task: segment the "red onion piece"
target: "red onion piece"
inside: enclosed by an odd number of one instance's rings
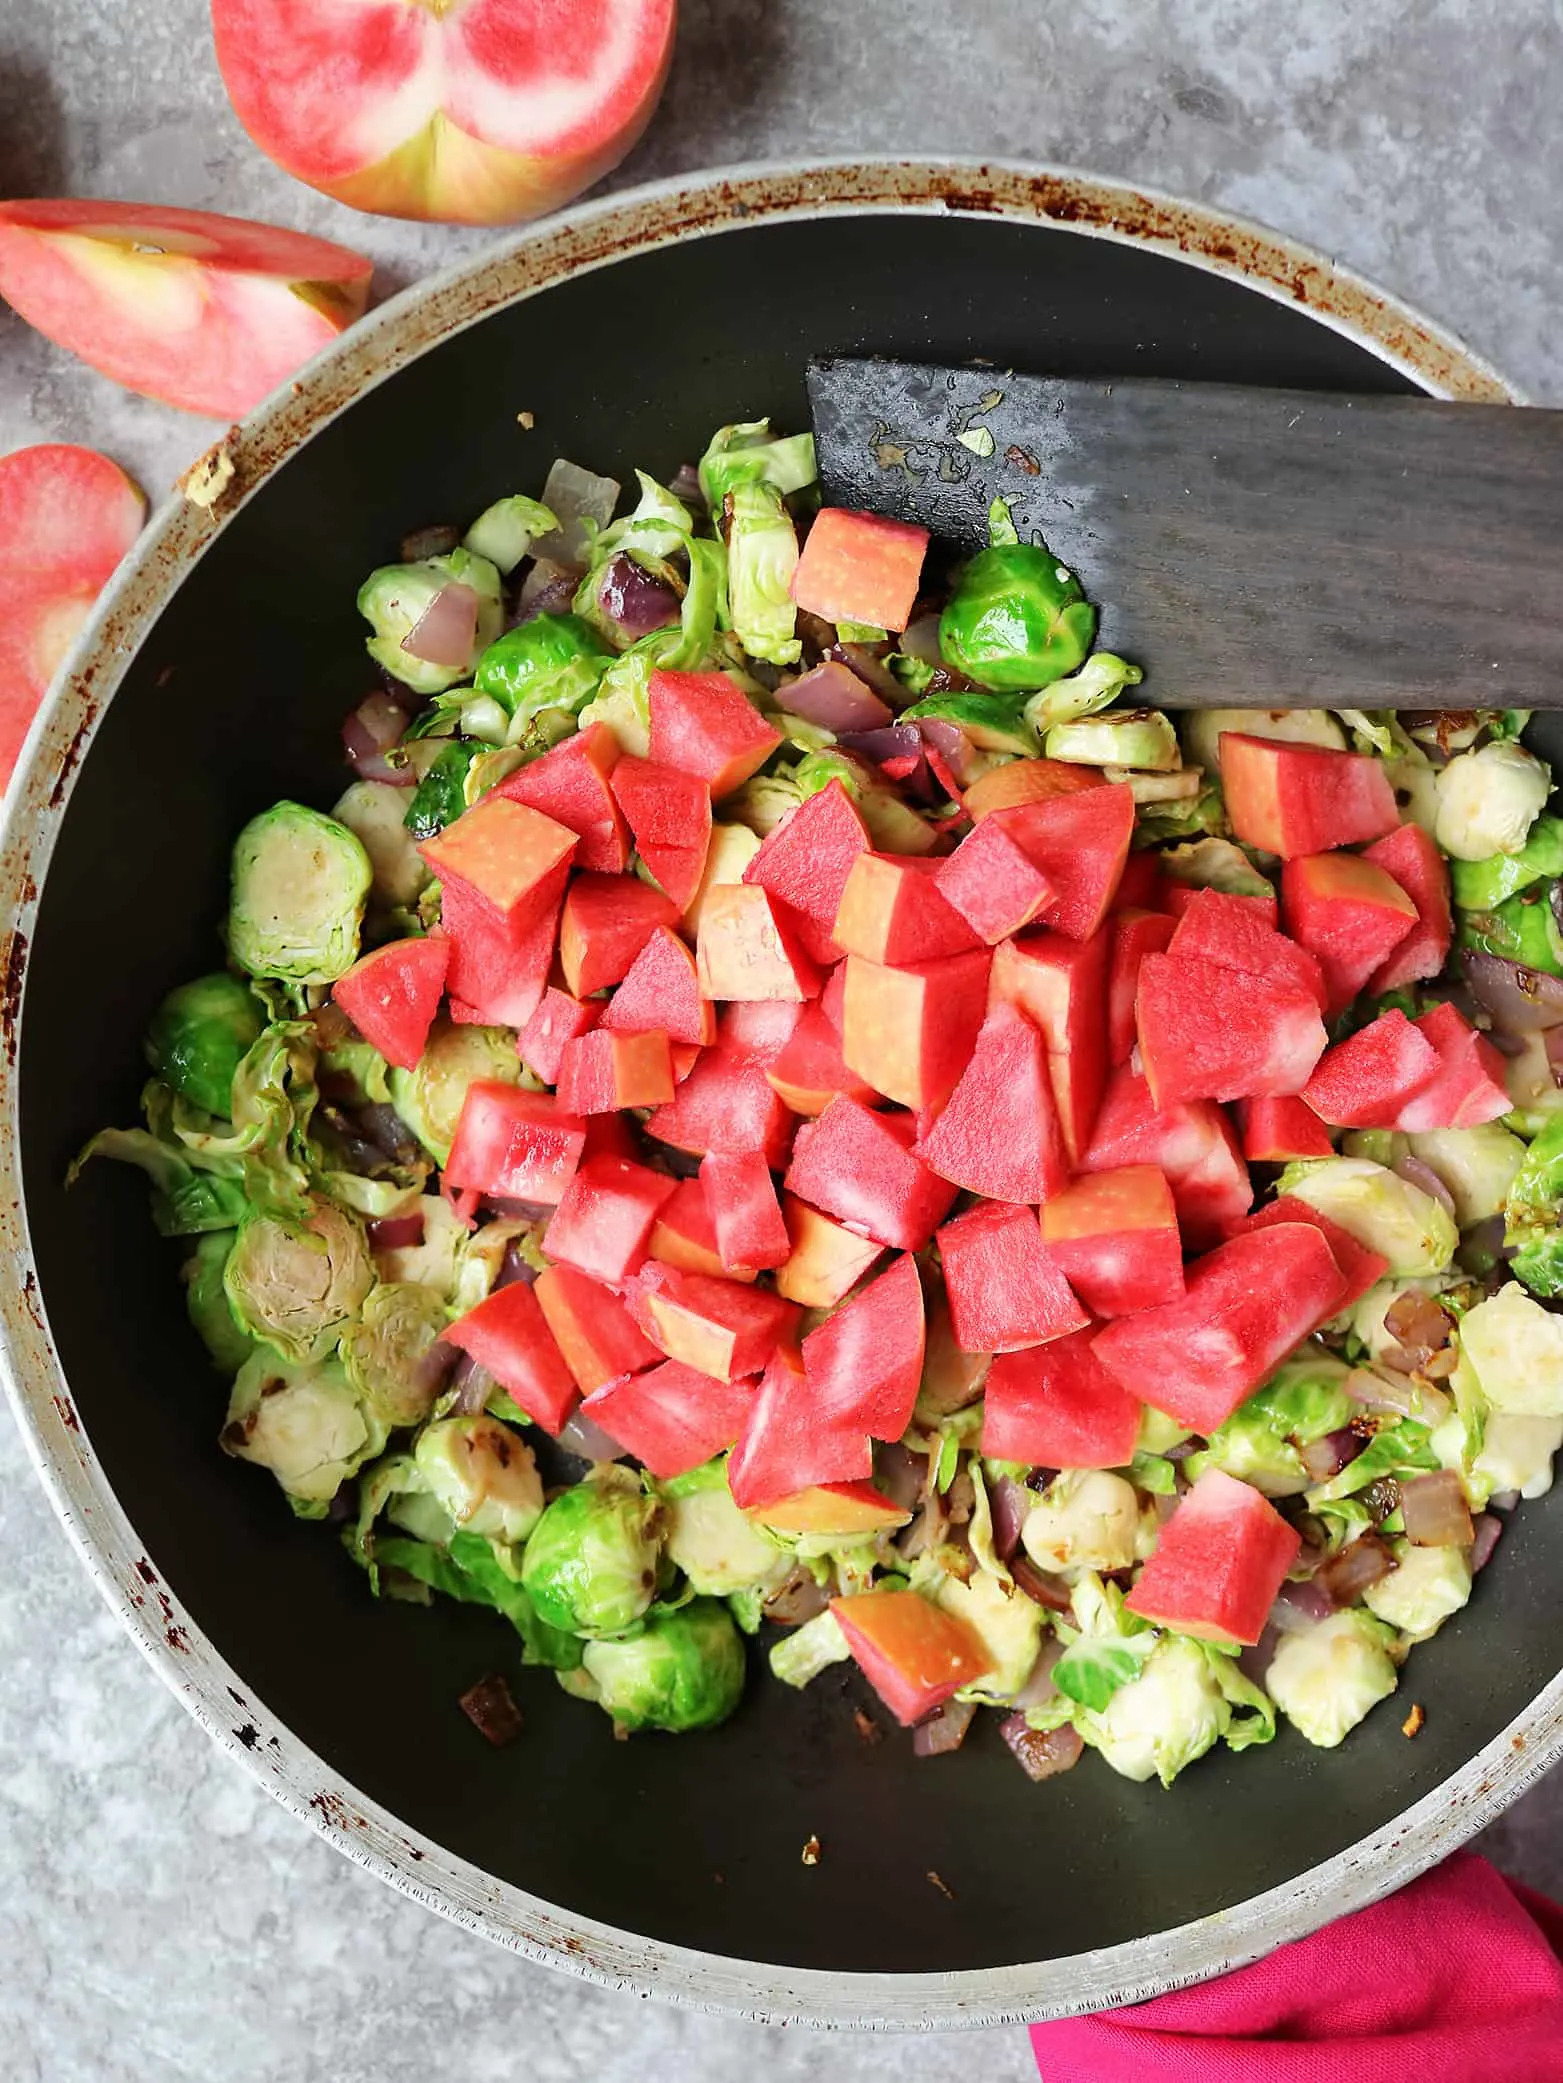
[[[1064,1614],[1072,1614],[1072,1589],[1064,1578],[1037,1566],[1027,1556],[1014,1554],[1009,1561],[1014,1581],[1024,1594],[1046,1610]]]
[[[523,1200],[491,1196],[484,1196],[484,1211],[493,1219],[531,1223],[546,1220],[553,1212],[552,1207]]]
[[[450,525],[435,524],[413,531],[402,538],[399,548],[400,562],[415,563],[442,556],[447,556],[461,544],[461,531]]]
[[[631,643],[680,619],[680,603],[673,589],[649,573],[628,556],[622,554],[611,559],[597,586],[596,599],[603,613]]]
[[[359,778],[408,788],[415,786],[418,776],[409,762],[389,763],[385,755],[399,745],[410,720],[410,712],[388,691],[375,690],[343,722],[341,733],[345,754]]]
[[[1547,1030],[1544,1039],[1545,1052],[1554,1084],[1563,1084],[1563,1026]]]
[[[844,644],[837,642],[824,655],[845,664],[895,711],[907,706],[911,698],[909,690],[891,673],[874,650],[859,644]]]
[[[931,1757],[952,1753],[962,1745],[976,1712],[976,1702],[951,1699],[935,1711],[914,1730],[912,1745],[914,1754],[920,1757]]]
[[[940,639],[941,617],[937,614],[925,614],[915,618],[902,635],[898,647],[903,654],[933,667],[939,667],[944,663]]]
[[[627,1451],[577,1406],[556,1436],[558,1444],[567,1451],[592,1462],[608,1462],[623,1458]]]
[[[1491,1558],[1503,1535],[1503,1522],[1490,1511],[1477,1516],[1473,1522],[1473,1533],[1470,1562],[1473,1573],[1481,1570]]]
[[[1407,1541],[1420,1546],[1469,1546],[1473,1540],[1472,1520],[1461,1477],[1447,1469],[1404,1479],[1400,1482],[1401,1505]]]
[[[561,523],[558,530],[533,541],[534,555],[579,569],[585,565],[588,532],[582,523],[588,521],[604,527],[613,515],[620,491],[619,482],[583,468],[564,458],[557,458],[549,469],[540,498]]]
[[[765,1618],[784,1627],[798,1627],[825,1611],[829,1603],[828,1595],[810,1571],[801,1566],[795,1566],[783,1583],[764,1600]]]
[[[581,575],[575,569],[543,557],[533,559],[519,588],[513,626],[543,613],[561,614],[570,611]]]
[[[1299,1456],[1312,1483],[1328,1482],[1365,1449],[1368,1440],[1348,1426],[1331,1433],[1299,1449]]]
[[[843,749],[874,762],[910,796],[923,800],[932,800],[933,790],[919,728],[917,724],[894,724],[877,730],[839,734],[838,742]]]
[[[436,1339],[414,1366],[413,1377],[417,1386],[432,1402],[452,1373],[458,1356],[455,1348],[442,1339]]]
[[[777,700],[783,709],[836,734],[877,730],[892,724],[893,712],[846,664],[830,659],[777,690]]]
[[[1489,1014],[1496,1029],[1516,1036],[1542,1032],[1563,1024],[1563,979],[1529,969],[1480,950],[1462,950],[1462,965],[1473,995]]]
[[[1084,1749],[1083,1739],[1071,1724],[1044,1733],[1030,1729],[1022,1713],[1008,1715],[1000,1724],[1000,1735],[1030,1779],[1038,1783],[1072,1768],[1078,1761]]]
[[[1280,1633],[1273,1624],[1266,1623],[1256,1644],[1244,1647],[1238,1657],[1239,1668],[1251,1682],[1262,1686],[1280,1640]]]
[[[890,1444],[880,1448],[875,1458],[875,1484],[897,1508],[910,1513],[923,1498],[929,1472],[927,1456],[913,1454],[901,1444]]]
[[[537,1270],[524,1256],[517,1241],[512,1240],[507,1246],[500,1268],[494,1282],[494,1291],[516,1284],[533,1284],[538,1277]]]
[[[1513,1510],[1521,1502],[1521,1493],[1513,1488],[1493,1494],[1489,1500],[1489,1509],[1504,1513]]]
[[[988,1489],[995,1550],[1002,1560],[1009,1562],[1019,1547],[1023,1523],[1036,1500],[1023,1484],[1009,1477],[1000,1477],[989,1482]]]
[[[1392,1168],[1395,1173],[1438,1202],[1451,1217],[1456,1213],[1453,1197],[1437,1174],[1422,1160],[1410,1155],[1397,1159]]]
[[[1327,1591],[1314,1581],[1284,1583],[1273,1604],[1269,1616],[1269,1623],[1281,1634],[1298,1632],[1330,1616],[1336,1608]]]
[[[1342,1606],[1354,1604],[1365,1590],[1388,1574],[1394,1566],[1394,1560],[1386,1545],[1378,1535],[1370,1533],[1361,1536],[1319,1567],[1311,1582],[1326,1593],[1335,1604]]]
[[[451,1377],[452,1398],[450,1415],[473,1416],[481,1414],[490,1395],[498,1386],[494,1377],[468,1354],[462,1353],[456,1362]]]
[[[1012,1704],[1015,1711],[1022,1713],[1046,1705],[1059,1696],[1052,1675],[1054,1668],[1064,1653],[1065,1645],[1055,1633],[1048,1632],[1030,1675],[1025,1684],[1015,1696]]]
[[[439,667],[460,670],[470,663],[476,640],[479,598],[474,589],[454,580],[441,588],[402,642],[400,648],[410,656]]]
[[[946,719],[926,717],[918,720],[917,727],[925,740],[930,756],[937,752],[960,787],[966,787],[975,777],[976,751],[965,732]]]
[[[372,1221],[367,1224],[368,1241],[373,1252],[414,1248],[422,1244],[424,1237],[424,1215],[415,1211],[409,1214]]]

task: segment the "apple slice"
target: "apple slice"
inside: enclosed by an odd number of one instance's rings
[[[359,209],[392,216],[481,224],[505,223],[544,214],[574,197],[619,163],[642,133],[662,90],[672,52],[677,0],[213,0],[212,19],[218,64],[238,117],[254,141],[293,176]]]
[[[128,389],[194,412],[230,421],[240,418],[363,313],[373,263],[326,240],[226,216],[165,206],[86,200],[32,200],[0,203],[0,294],[37,330]]]
[[[8,782],[35,711],[94,600],[139,533],[146,512],[143,494],[116,464],[95,451],[64,444],[42,444],[0,458],[0,789]]]

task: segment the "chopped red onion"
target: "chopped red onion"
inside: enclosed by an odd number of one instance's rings
[[[1489,1500],[1489,1509],[1504,1512],[1512,1511],[1521,1502],[1521,1493],[1515,1489],[1509,1489],[1493,1494]]]
[[[1503,1534],[1503,1522],[1492,1513],[1488,1512],[1475,1517],[1473,1524],[1470,1564],[1473,1573],[1481,1570],[1491,1558]]]
[[[1436,1201],[1453,1217],[1456,1212],[1453,1197],[1438,1175],[1422,1160],[1409,1155],[1396,1160],[1392,1168],[1394,1172]]]
[[[782,1584],[765,1598],[763,1608],[766,1619],[785,1627],[800,1626],[824,1612],[829,1604],[828,1594],[809,1570],[799,1565],[794,1567]]]
[[[411,657],[446,669],[463,670],[470,664],[475,645],[480,601],[475,590],[457,580],[442,586],[404,639],[400,648]]]
[[[1019,1548],[1022,1525],[1036,1500],[1022,1484],[1006,1476],[990,1481],[988,1488],[995,1552],[1007,1563]]]
[[[927,1484],[929,1465],[927,1456],[915,1455],[899,1443],[882,1446],[876,1455],[874,1470],[876,1485],[897,1509],[911,1512],[921,1500]]]
[[[553,1213],[552,1207],[528,1201],[494,1196],[485,1196],[483,1202],[486,1213],[494,1219],[530,1223],[545,1220]]]
[[[1376,1533],[1362,1535],[1320,1566],[1311,1581],[1338,1606],[1354,1604],[1365,1590],[1388,1574],[1394,1568],[1394,1560],[1387,1546]]]
[[[1545,1052],[1554,1084],[1563,1084],[1563,1026],[1547,1030],[1544,1039]]]
[[[845,664],[896,712],[909,704],[910,692],[883,663],[879,655],[871,648],[857,644],[844,644],[837,642],[824,654]]]
[[[409,761],[390,762],[386,756],[399,745],[410,720],[410,711],[386,690],[375,690],[343,722],[341,733],[345,754],[359,778],[402,787],[414,787],[418,777]]]
[[[919,727],[915,724],[894,724],[877,730],[839,734],[838,742],[843,749],[874,762],[912,798],[932,801],[933,789]]]
[[[1472,993],[1489,1014],[1496,1029],[1516,1036],[1542,1032],[1563,1024],[1563,979],[1527,968],[1480,950],[1462,950],[1462,965]]]
[[[914,1754],[920,1757],[931,1757],[951,1753],[961,1747],[976,1712],[976,1702],[951,1699],[920,1723],[913,1732],[912,1746]]]
[[[1024,1594],[1044,1609],[1062,1614],[1072,1613],[1072,1590],[1067,1581],[1060,1576],[1040,1568],[1025,1555],[1014,1554],[1009,1563],[1015,1582]]]
[[[680,619],[680,603],[673,589],[647,571],[623,553],[610,561],[597,585],[596,600],[602,612],[631,644]]]
[[[1467,1546],[1473,1542],[1472,1522],[1464,1486],[1458,1474],[1446,1469],[1433,1473],[1400,1479],[1400,1491],[1406,1538],[1417,1546]]]
[[[422,1244],[424,1238],[425,1222],[422,1212],[415,1211],[409,1214],[372,1221],[367,1224],[367,1234],[371,1250],[376,1252],[414,1248]]]
[[[937,613],[917,616],[900,637],[899,649],[904,654],[936,668],[944,664],[940,636],[941,617]]]
[[[456,1349],[443,1339],[436,1339],[415,1364],[412,1371],[415,1384],[432,1402],[453,1372],[458,1355]]]
[[[1053,1669],[1065,1652],[1065,1645],[1055,1633],[1048,1632],[1027,1681],[1014,1698],[1012,1705],[1015,1710],[1023,1713],[1045,1705],[1059,1696],[1053,1677]]]
[[[1358,1367],[1347,1375],[1344,1386],[1348,1394],[1368,1410],[1400,1417],[1411,1417],[1435,1427],[1448,1416],[1451,1407],[1447,1396],[1422,1375],[1413,1382],[1410,1369],[1382,1373]]]
[[[1303,1582],[1288,1582],[1283,1584],[1270,1610],[1269,1623],[1281,1634],[1299,1632],[1330,1616],[1337,1609],[1327,1591],[1314,1580]]]
[[[461,544],[461,533],[457,528],[447,525],[432,525],[411,532],[402,538],[400,546],[400,558],[403,563],[415,563],[442,556],[447,556]]]
[[[452,1392],[450,1415],[474,1416],[482,1413],[489,1397],[499,1385],[491,1373],[464,1351],[456,1361],[450,1380]]]
[[[1362,1452],[1368,1443],[1366,1439],[1348,1425],[1300,1448],[1299,1456],[1312,1483],[1328,1482]]]
[[[955,781],[963,788],[975,778],[976,750],[964,731],[946,719],[927,717],[918,719],[917,727],[925,741],[930,760],[936,753],[948,768]]]
[[[580,569],[586,562],[588,531],[582,524],[589,521],[603,527],[611,520],[621,489],[618,481],[587,470],[561,457],[551,465],[540,497],[560,523],[558,530],[535,540],[532,546],[535,556]]]
[[[893,711],[841,661],[827,660],[776,691],[779,704],[786,711],[836,734],[879,730],[893,723]]]
[[[1022,1713],[1008,1715],[1000,1724],[1000,1734],[1031,1781],[1040,1782],[1072,1768],[1078,1761],[1084,1749],[1083,1739],[1070,1723],[1046,1732],[1031,1730]]]
[[[1238,1657],[1239,1668],[1252,1683],[1262,1686],[1280,1641],[1280,1631],[1272,1624],[1266,1623],[1256,1644],[1244,1647]]]
[[[538,1277],[537,1270],[524,1256],[517,1240],[512,1240],[507,1246],[500,1268],[494,1282],[494,1291],[516,1284],[533,1284]]]
[[[584,1415],[578,1405],[556,1436],[559,1446],[583,1459],[594,1462],[609,1462],[623,1458],[627,1451],[590,1418]]]
[[[472,1723],[491,1744],[501,1747],[515,1741],[524,1730],[522,1717],[503,1674],[490,1674],[461,1695],[458,1704]]]
[[[532,562],[519,588],[513,626],[543,613],[561,614],[570,611],[580,578],[578,571],[547,558],[537,558]]]

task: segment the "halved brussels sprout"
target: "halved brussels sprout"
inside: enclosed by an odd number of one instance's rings
[[[467,805],[465,785],[470,768],[484,748],[473,740],[454,737],[440,744],[432,763],[406,803],[402,822],[409,839],[415,845],[436,835],[463,813]]]
[[[1140,1503],[1133,1486],[1122,1477],[1107,1471],[1071,1471],[1058,1475],[1027,1515],[1022,1527],[1022,1542],[1033,1563],[1050,1571],[1079,1568],[1110,1572],[1130,1567],[1136,1559],[1140,1528]]]
[[[940,619],[940,645],[944,658],[967,680],[997,693],[1032,692],[1076,671],[1088,656],[1096,626],[1096,616],[1076,578],[1042,543],[1019,543],[1005,503],[999,499],[990,514],[990,547],[975,555],[960,574]]]
[[[429,1492],[463,1532],[513,1544],[528,1540],[545,1512],[543,1489],[532,1450],[517,1431],[489,1415],[440,1419],[423,1427],[414,1446],[414,1463]]]
[[[1282,1636],[1264,1679],[1270,1697],[1308,1742],[1331,1749],[1362,1721],[1373,1706],[1396,1690],[1399,1676],[1390,1652],[1394,1645],[1393,1631],[1357,1610],[1336,1613],[1308,1628]]]
[[[364,1405],[335,1359],[303,1366],[279,1364],[273,1352],[258,1352],[244,1364],[235,1380],[220,1443],[226,1453],[271,1470],[301,1517],[322,1517],[342,1484],[385,1447],[386,1427]]]
[[[1142,669],[1109,652],[1095,652],[1073,673],[1055,680],[1025,703],[1023,712],[1026,728],[1038,739],[1056,726],[1087,717],[1109,706],[1126,688],[1138,685],[1144,678]]]
[[[796,531],[777,488],[760,480],[733,484],[726,494],[728,595],[732,626],[748,655],[781,666],[794,664],[802,656],[790,586],[799,558]]]
[[[265,1216],[254,1216],[242,1223],[223,1272],[224,1289],[238,1326],[298,1367],[325,1359],[337,1346],[345,1328],[375,1284],[374,1267],[360,1223],[332,1203],[318,1202],[306,1228],[302,1232]]]
[[[392,1429],[420,1423],[429,1415],[445,1372],[450,1351],[439,1344],[449,1319],[444,1302],[436,1288],[414,1284],[382,1284],[370,1290],[358,1315],[341,1336],[341,1355],[349,1380]]]
[[[1073,1719],[1079,1732],[1119,1774],[1140,1783],[1157,1775],[1163,1786],[1170,1786],[1180,1771],[1210,1750],[1230,1723],[1231,1711],[1203,1646],[1186,1638],[1168,1636],[1156,1646],[1138,1677],[1120,1687],[1100,1712],[1080,1708]]]
[[[227,1118],[231,1112],[233,1076],[265,1023],[264,1010],[247,985],[224,971],[179,986],[165,998],[151,1021],[145,1050],[155,1073],[173,1090],[212,1116]]]
[[[1486,1417],[1481,1447],[1471,1466],[1472,1485],[1481,1489],[1485,1498],[1515,1490],[1528,1501],[1546,1494],[1553,1482],[1553,1457],[1563,1446],[1563,1418],[1534,1417],[1495,1412]]]
[[[1226,732],[1285,742],[1307,744],[1335,750],[1345,750],[1345,732],[1329,710],[1198,709],[1186,712],[1180,724],[1189,762],[1219,776],[1220,766],[1220,737]]]
[[[333,817],[359,839],[371,864],[373,896],[385,907],[412,907],[433,878],[418,852],[416,839],[405,823],[409,808],[409,790],[373,780],[353,782],[334,807]],[[414,802],[419,791],[411,792]]]
[[[939,1581],[935,1595],[937,1604],[966,1623],[980,1640],[988,1658],[987,1668],[960,1694],[963,1698],[1006,1703],[1024,1686],[1033,1669],[1041,1644],[1043,1624],[1042,1610],[1019,1589],[978,1568],[967,1583],[946,1575]]]
[[[664,1508],[628,1472],[610,1463],[553,1499],[528,1541],[521,1582],[548,1624],[592,1639],[623,1634],[641,1622],[655,1595]]]
[[[1406,1277],[1440,1273],[1449,1266],[1460,1239],[1455,1223],[1442,1203],[1397,1173],[1364,1159],[1340,1158],[1303,1161],[1288,1166],[1280,1177],[1278,1193],[1295,1195],[1351,1233],[1357,1241],[1388,1260],[1390,1275]]]
[[[712,1727],[727,1719],[740,1704],[747,1664],[741,1639],[727,1608],[714,1599],[698,1598],[682,1607],[649,1615],[638,1635],[627,1641],[591,1640],[584,1650],[583,1665],[597,1687],[597,1701],[621,1729],[655,1728],[677,1733]]]
[[[1048,758],[1069,762],[1170,774],[1181,768],[1181,755],[1172,722],[1163,712],[1152,710],[1117,711],[1052,726],[1047,733],[1042,748]],[[1201,782],[1196,772],[1190,794],[1198,795]]]
[[[1437,777],[1438,808],[1436,838],[1443,851],[1458,861],[1479,862],[1496,855],[1519,854],[1552,789],[1548,768],[1516,742],[1497,740],[1452,759]]]
[[[768,1652],[768,1661],[773,1675],[781,1682],[797,1689],[805,1687],[831,1665],[851,1659],[851,1648],[833,1610],[827,1608],[773,1643]]]
[[[1563,1418],[1563,1317],[1548,1311],[1516,1282],[1509,1282],[1496,1294],[1464,1313],[1458,1334],[1462,1352],[1475,1371],[1482,1391],[1495,1410],[1523,1416]]]
[[[681,1569],[696,1593],[720,1597],[782,1580],[791,1566],[788,1556],[735,1505],[729,1489],[724,1462],[716,1460],[659,1486],[666,1509],[665,1552],[669,1561]]]
[[[392,1068],[389,1080],[391,1101],[401,1119],[440,1165],[446,1164],[468,1090],[474,1081],[520,1082],[522,1069],[513,1034],[509,1029],[454,1023],[442,1015],[434,1022],[422,1056],[414,1069]]]
[[[233,959],[253,976],[299,985],[332,983],[357,959],[361,922],[373,875],[369,857],[360,839],[342,823],[296,803],[283,801],[246,824],[234,846],[227,937]]]
[[[1407,1136],[1410,1154],[1428,1167],[1439,1179],[1454,1201],[1456,1221],[1463,1230],[1502,1212],[1510,1187],[1525,1158],[1525,1143],[1498,1122],[1492,1122],[1474,1127],[1420,1131]]]
[[[534,541],[557,531],[561,523],[549,507],[527,496],[518,494],[505,497],[489,506],[468,529],[462,547],[477,557],[488,560],[501,575],[509,575],[530,552]]]
[[[1462,910],[1489,911],[1543,879],[1563,877],[1563,819],[1549,815],[1539,816],[1521,849],[1517,853],[1496,855],[1476,861],[1455,860],[1449,869],[1453,902]]]
[[[1392,1543],[1397,1568],[1366,1589],[1364,1600],[1373,1615],[1418,1643],[1431,1637],[1447,1618],[1467,1604],[1473,1586],[1468,1551],[1452,1546],[1420,1546],[1398,1540]]]
[[[191,1323],[209,1351],[214,1365],[228,1375],[238,1371],[256,1352],[255,1342],[235,1321],[223,1284],[224,1271],[237,1234],[234,1230],[209,1231],[196,1239],[194,1251],[183,1267],[187,1310]]]
[[[361,587],[356,600],[359,613],[369,622],[374,634],[365,642],[368,653],[384,670],[421,695],[437,695],[469,677],[479,655],[500,633],[504,614],[500,574],[488,559],[462,546],[445,555],[374,570]],[[470,656],[457,666],[437,665],[416,657],[402,645],[435,599],[450,584],[465,585],[478,599],[476,630]]]
[[[1206,1466],[1216,1466],[1273,1498],[1301,1494],[1312,1483],[1298,1450],[1347,1425],[1358,1410],[1343,1386],[1349,1370],[1332,1356],[1315,1349],[1290,1360],[1210,1436],[1206,1450],[1188,1459],[1188,1473],[1194,1481]]]
[[[1228,894],[1274,896],[1274,887],[1237,844],[1214,836],[1169,848],[1159,855],[1163,872],[1178,883],[1197,888],[1212,888]]]
[[[505,632],[485,650],[477,666],[474,684],[479,694],[497,701],[513,724],[524,724],[541,710],[557,708],[575,715],[592,697],[614,652],[592,627],[574,613],[541,613]]]
[[[724,497],[739,485],[758,482],[770,485],[785,496],[814,484],[817,473],[814,442],[811,432],[780,438],[772,438],[768,418],[749,423],[735,423],[717,430],[700,462],[698,472],[702,493],[713,512],[721,509]]]

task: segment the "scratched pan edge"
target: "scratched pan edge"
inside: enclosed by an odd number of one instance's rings
[[[455,1692],[514,1653],[497,1621],[376,1605],[327,1536],[292,1522],[271,1488],[213,1451],[223,1392],[184,1326],[168,1252],[148,1233],[138,1182],[110,1170],[65,1196],[64,1163],[90,1130],[134,1111],[134,1039],[160,990],[214,958],[211,908],[232,830],[275,793],[330,801],[339,715],[362,683],[352,593],[405,529],[538,482],[556,452],[602,467],[669,467],[720,421],[767,410],[798,424],[808,355],[875,351],[950,362],[978,354],[1067,373],[1157,374],[1509,400],[1515,392],[1448,334],[1297,245],[1191,205],[1064,171],[905,161],[734,170],[584,206],[387,304],[228,437],[236,484],[214,515],[171,499],[99,609],[32,736],[0,837],[8,1048],[0,1058],[0,1244],[15,1272],[0,1299],[7,1381],[36,1467],[89,1569],[124,1624],[188,1707],[282,1802],[383,1879],[503,1945],[613,1985],[750,2016],[905,2029],[999,2022],[1123,2000],[1224,1970],[1394,1887],[1463,1841],[1563,1749],[1563,1627],[1543,1594],[1563,1559],[1563,1518],[1546,1502],[1521,1512],[1473,1606],[1412,1664],[1428,1728],[1406,1744],[1392,1707],[1333,1755],[1284,1738],[1267,1753],[1205,1762],[1170,1793],[1129,1786],[1097,1763],[1033,1790],[988,1731],[955,1759],[916,1764],[899,1737],[863,1750],[847,1712],[855,1681],[838,1673],[802,1697],[762,1683],[732,1728],[706,1737],[613,1743],[605,1721],[531,1673],[518,1682],[526,1739],[490,1754],[453,1707]],[[92,1005],[82,1017],[81,949],[94,949]],[[285,651],[279,618],[307,638]]]

